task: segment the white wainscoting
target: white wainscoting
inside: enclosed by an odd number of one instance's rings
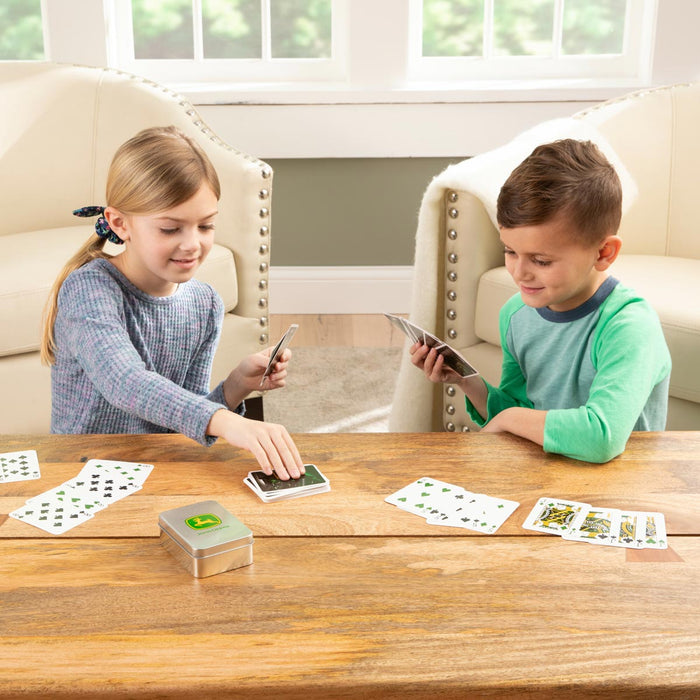
[[[270,312],[274,314],[292,314],[395,313],[408,313],[410,309],[413,266],[335,266],[331,267],[313,266],[271,266],[269,276]]]

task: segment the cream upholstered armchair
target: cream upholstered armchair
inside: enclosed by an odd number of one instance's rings
[[[50,288],[63,264],[94,231],[93,224],[72,217],[72,210],[83,205],[103,204],[108,166],[118,145],[148,126],[174,124],[201,144],[217,170],[222,186],[215,246],[197,276],[216,287],[226,308],[220,344],[214,362],[212,381],[216,384],[245,356],[267,346],[267,292],[270,245],[270,203],[273,171],[265,163],[235,150],[216,136],[202,121],[193,107],[179,96],[157,84],[115,70],[45,63],[0,63],[0,303],[0,433],[48,433],[50,425],[50,370],[40,364],[38,351],[42,310]],[[256,396],[249,404],[249,415],[261,415],[261,399]]]
[[[623,185],[622,252],[611,273],[643,295],[658,312],[673,361],[667,430],[700,429],[700,229],[697,223],[697,202],[700,195],[700,140],[696,134],[700,116],[700,83],[665,87],[624,96],[579,113],[570,118],[550,121],[522,134],[503,147],[447,168],[429,184],[421,204],[416,241],[411,320],[453,344],[493,383],[499,383],[501,359],[498,319],[500,307],[517,289],[506,271],[495,221],[495,203],[500,187],[514,167],[538,144],[566,137],[589,139],[597,143],[619,170]],[[404,355],[390,417],[390,431],[468,430],[474,427],[466,414],[463,395],[452,385],[431,385]]]

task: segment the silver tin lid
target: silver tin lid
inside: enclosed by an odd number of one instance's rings
[[[211,500],[200,502],[163,512],[159,516],[159,524],[162,530],[170,536],[192,556],[203,557],[251,544],[253,540],[252,531],[216,501]]]

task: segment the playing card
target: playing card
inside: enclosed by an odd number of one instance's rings
[[[298,328],[298,324],[291,324],[271,352],[269,358],[267,366],[260,382],[260,387],[264,382],[265,378],[269,376],[272,372],[275,364],[291,341],[295,333]]]
[[[562,534],[564,539],[607,545],[612,544],[620,522],[620,513],[619,509],[590,507],[585,509],[585,515],[576,528]]]
[[[80,475],[89,470],[94,470],[115,472],[140,488],[144,484],[154,467],[153,465],[134,462],[129,462],[117,460],[106,460],[90,459],[80,471]]]
[[[83,468],[78,476],[68,481],[66,485],[72,486],[81,493],[86,501],[93,501],[102,503],[106,506],[123,498],[142,488],[132,477],[115,469],[107,468],[91,459]]]
[[[641,548],[641,546],[637,541],[637,524],[641,514],[633,511],[621,511],[619,520],[613,534],[611,545],[630,548]],[[643,534],[640,527],[640,535]]]
[[[428,477],[423,477],[387,497],[385,501],[409,512],[425,517],[436,516],[441,512],[446,502],[452,500],[455,494],[464,490],[460,487]]]
[[[482,494],[478,494],[472,509],[471,521],[465,524],[466,528],[489,534],[495,533],[498,529],[518,507],[520,503],[510,500],[489,496]]]
[[[24,450],[26,451],[12,452],[0,454],[0,483],[5,483],[37,479],[41,477],[37,454],[35,450]]]
[[[52,534],[62,534],[93,517],[93,513],[83,510],[75,504],[71,503],[69,499],[64,500],[56,499],[50,500],[34,499],[9,514],[10,517],[32,525]]]
[[[479,495],[456,486],[452,491],[445,494],[429,511],[425,519],[428,524],[463,528],[467,526],[477,514],[478,499]]]
[[[552,498],[548,497],[539,498],[537,503],[523,524],[523,528],[553,534],[561,535],[572,530],[576,530],[590,505],[585,503]]]
[[[27,500],[25,505],[50,504],[57,506],[67,506],[75,508],[81,512],[92,514],[105,508],[107,504],[101,501],[97,497],[78,488],[72,482],[65,482],[57,486]]]
[[[646,548],[667,549],[665,519],[663,514],[659,512],[640,512],[638,515],[636,537],[636,541],[639,546]]]

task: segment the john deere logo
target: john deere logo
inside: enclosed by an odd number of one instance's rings
[[[221,519],[212,514],[202,514],[186,519],[186,524],[191,528],[195,530],[203,530],[221,524]]]

